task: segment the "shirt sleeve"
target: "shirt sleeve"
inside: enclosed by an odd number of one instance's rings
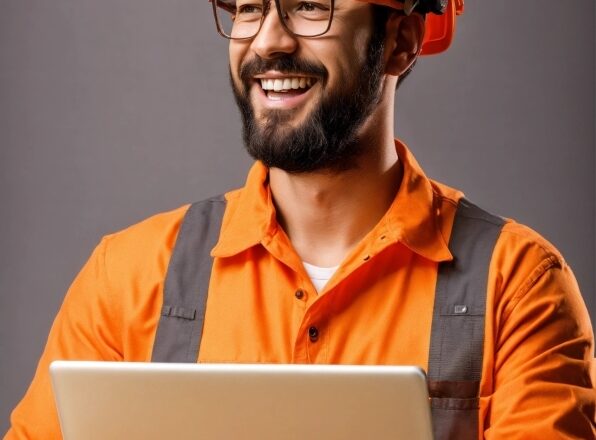
[[[23,439],[38,440],[50,440],[62,438],[49,375],[49,364],[55,360],[122,360],[122,355],[119,341],[120,327],[120,307],[112,295],[105,267],[105,258],[107,239],[103,238],[72,284],[54,321],[45,347],[32,382],[24,397],[11,414],[11,426],[4,439],[9,440]]]
[[[498,288],[505,292],[491,316],[494,329],[492,346],[492,391],[483,421],[485,439],[596,439],[595,417],[596,394],[590,372],[593,363],[594,337],[587,310],[572,272],[560,255],[539,249],[528,250],[517,259],[509,257],[510,270],[515,276],[500,275],[496,277]],[[513,280],[523,272],[523,281]],[[535,258],[538,252],[541,258]]]

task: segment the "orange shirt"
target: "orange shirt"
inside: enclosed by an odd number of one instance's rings
[[[277,223],[264,165],[254,164],[244,188],[226,194],[228,202],[219,241],[212,252],[214,259],[199,362],[386,364],[414,364],[426,369],[438,263],[453,258],[447,245],[457,203],[462,193],[427,179],[405,145],[395,142],[405,171],[396,199],[382,219],[350,253],[322,291],[317,294],[286,234]],[[490,263],[479,427],[486,438],[528,438],[528,431],[537,438],[592,438],[595,434],[594,417],[596,395],[589,373],[594,340],[589,318],[571,270],[553,246],[530,229],[508,220],[499,238]],[[187,206],[154,217],[103,239],[70,288],[52,328],[34,379],[22,401],[11,415],[12,427],[5,439],[58,439],[60,434],[47,368],[53,359],[149,361],[162,302],[163,283],[173,246]],[[318,339],[309,338],[310,327],[317,327]]]

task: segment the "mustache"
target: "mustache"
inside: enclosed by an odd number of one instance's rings
[[[285,55],[274,59],[264,59],[256,55],[255,57],[243,63],[240,69],[240,77],[246,85],[255,75],[262,74],[271,70],[275,70],[285,74],[300,74],[308,76],[313,76],[326,78],[328,73],[326,68],[322,65],[318,64],[292,56]]]

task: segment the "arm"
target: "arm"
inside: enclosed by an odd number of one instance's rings
[[[119,309],[112,298],[105,267],[106,238],[98,246],[72,284],[53,324],[43,353],[33,380],[25,396],[15,409],[11,415],[11,427],[4,440],[27,439],[62,439],[52,392],[48,368],[51,361],[58,359],[97,360],[118,360],[122,358],[119,346],[120,320],[118,314]]]
[[[556,251],[539,246],[533,246],[509,261],[508,275],[499,276],[499,286],[503,294],[494,312],[492,348],[493,390],[484,421],[486,439],[531,439],[596,439],[595,411],[596,395],[590,373],[594,352],[594,337],[588,314],[574,277],[570,269]]]

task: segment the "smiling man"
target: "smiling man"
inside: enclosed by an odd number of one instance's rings
[[[311,9],[306,9],[301,3],[289,0],[280,2],[281,10],[295,11],[293,16],[287,16],[281,33],[271,21],[262,22],[265,28],[251,40],[231,41],[230,52],[232,86],[243,118],[245,143],[250,154],[270,167],[296,173],[352,167],[357,157],[362,156],[364,143],[355,139],[364,134],[363,125],[367,120],[375,120],[373,113],[381,101],[386,10],[378,8],[375,15],[367,3],[353,4],[309,3]],[[326,33],[316,38],[297,38],[289,33],[296,32],[311,34]],[[403,61],[408,64],[416,54],[417,47],[411,47],[411,58]],[[328,30],[332,9],[335,25]],[[374,21],[373,29],[363,25]],[[418,34],[423,32],[419,23]],[[290,30],[290,26],[297,27],[296,31]],[[254,26],[260,23],[255,17]]]
[[[54,323],[32,385],[12,416],[8,439],[46,439],[61,438],[48,375],[48,363],[57,359],[201,362],[377,364],[419,365],[427,371],[436,439],[508,438],[595,438],[595,396],[590,367],[595,342],[588,315],[571,270],[555,248],[531,229],[488,213],[467,201],[460,192],[427,178],[406,146],[393,138],[395,90],[421,54],[439,53],[449,45],[455,17],[464,2],[382,0],[370,2],[354,0],[276,1],[215,0],[212,4],[219,33],[230,40],[230,79],[242,117],[245,146],[256,161],[242,189],[150,218],[119,233],[105,237],[75,280]]]

